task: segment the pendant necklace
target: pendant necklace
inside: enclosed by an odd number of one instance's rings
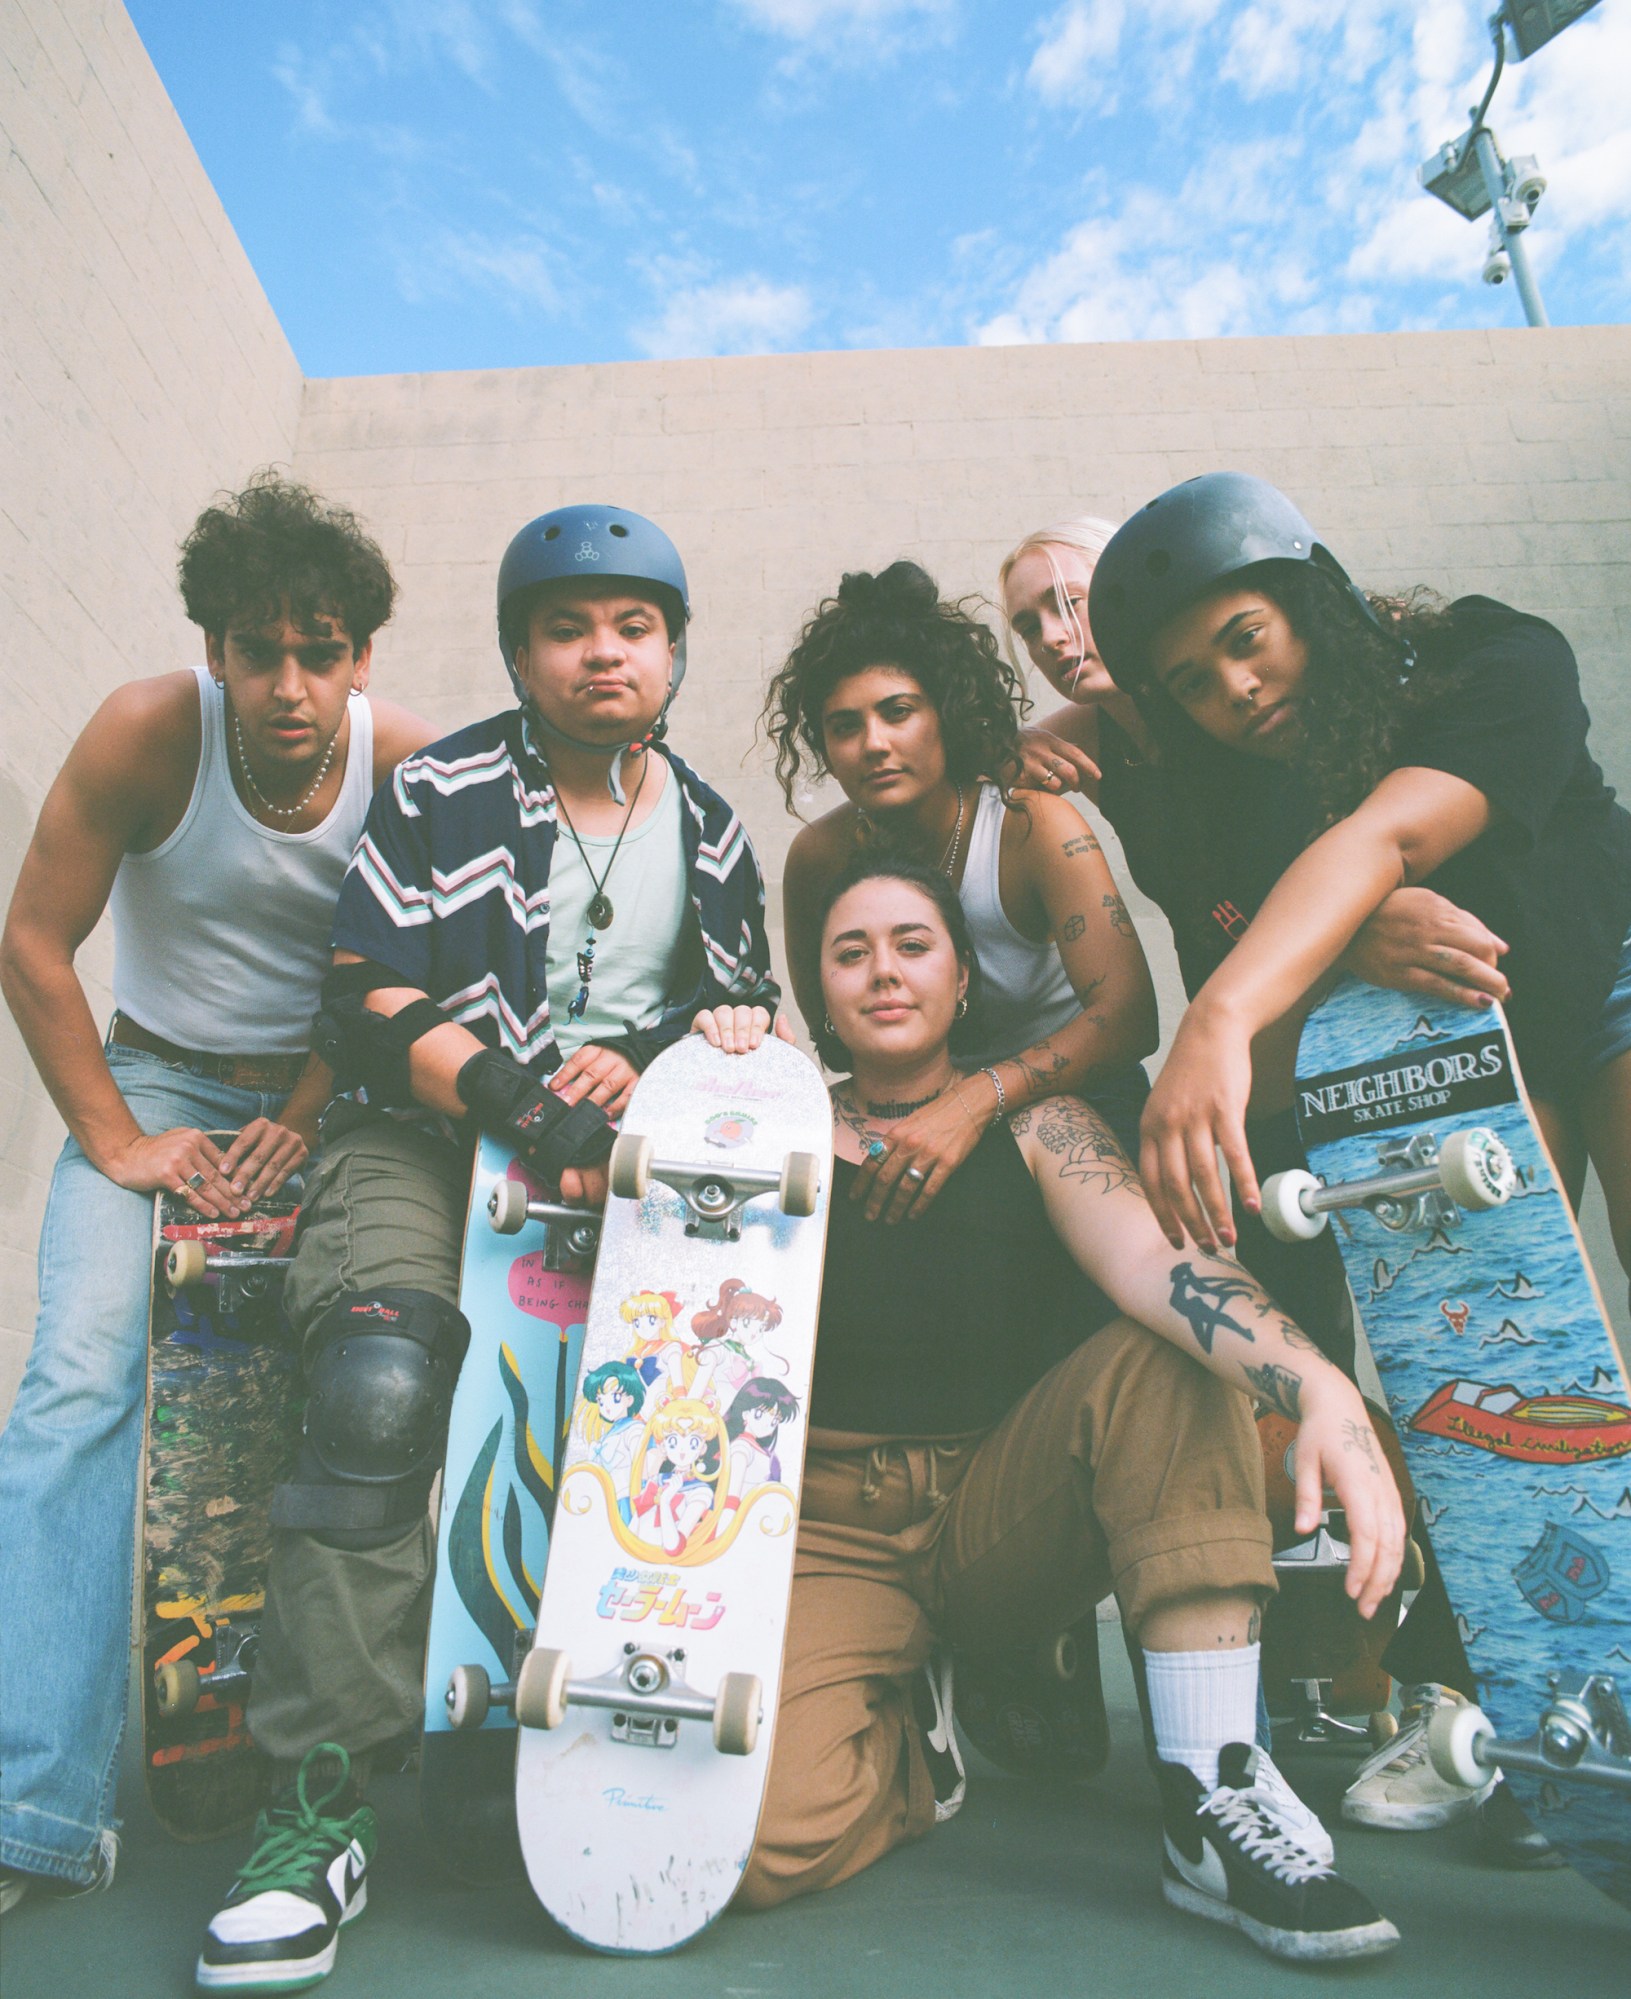
[[[597,932],[610,928],[614,919],[614,905],[605,891],[605,886],[642,793],[650,762],[649,755],[641,758],[640,779],[630,800],[610,856],[601,875],[597,878],[557,787],[555,799],[557,811],[576,847],[594,890],[586,912],[588,928],[584,946],[577,955],[577,968],[581,987],[567,1009],[569,1020],[581,1020],[587,1008],[593,974]]]

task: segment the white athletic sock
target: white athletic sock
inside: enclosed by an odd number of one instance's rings
[[[1209,1792],[1217,1787],[1219,1750],[1228,1743],[1254,1743],[1256,1733],[1260,1646],[1256,1642],[1236,1649],[1177,1652],[1144,1652],[1153,1731],[1160,1760],[1186,1765]]]

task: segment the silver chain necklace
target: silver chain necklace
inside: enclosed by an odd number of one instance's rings
[[[322,785],[332,763],[338,741],[339,729],[332,737],[312,784],[293,806],[280,806],[267,799],[254,779],[246,754],[239,717],[233,712],[234,737],[241,771],[254,799],[263,810],[283,819],[291,819],[305,809]]]
[[[950,842],[940,861],[940,870],[950,879],[953,875],[961,845],[964,822],[964,791],[959,783],[956,788],[957,804],[956,818]]]

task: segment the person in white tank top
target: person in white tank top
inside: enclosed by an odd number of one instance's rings
[[[981,975],[954,1045],[971,1072],[957,1089],[919,1105],[888,1106],[895,1136],[858,1179],[854,1196],[893,1222],[923,1212],[996,1116],[1060,1091],[1083,1095],[1119,1133],[1134,1132],[1145,1083],[1139,1063],[1158,1043],[1154,988],[1131,920],[1092,829],[1067,801],[1034,792],[1010,799],[1005,788],[1018,772],[1018,680],[989,629],[956,604],[941,601],[932,578],[905,560],[878,574],[852,573],[811,619],[769,690],[764,717],[790,809],[803,771],[836,778],[848,802],[800,830],[789,851],[784,878],[784,911],[791,982],[808,1024],[817,1031],[823,1019],[815,963],[816,915],[827,889],[862,846],[877,840],[944,872],[959,889]]]
[[[307,1053],[338,887],[376,784],[434,732],[414,715],[366,698],[373,632],[389,617],[396,588],[384,556],[350,513],[267,473],[203,512],[184,545],[179,579],[188,614],[203,630],[208,664],[119,686],[85,726],[48,794],[21,869],[0,945],[0,984],[42,1080],[70,1131],[51,1184],[40,1241],[40,1313],[28,1364],[0,1448],[0,1907],[37,1882],[100,1886],[112,1875],[114,1765],[123,1714],[154,1192],[184,1193],[203,1218],[237,1217],[305,1161],[331,1078]],[[116,1012],[104,1041],[75,965],[76,952],[107,907],[114,917]],[[25,1641],[43,1622],[76,1632],[42,1708],[30,1694],[38,1672]],[[223,1151],[206,1132],[241,1131]]]

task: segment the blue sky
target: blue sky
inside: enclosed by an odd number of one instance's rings
[[[1415,165],[1461,129],[1489,71],[1482,0],[724,0],[281,0],[275,8],[193,0],[130,0],[132,16],[308,374],[321,375],[846,347],[1339,331],[1521,323],[1515,293],[1480,284],[1485,224],[1465,224],[1414,186]],[[1527,241],[1555,322],[1623,321],[1631,307],[1631,0],[1608,0],[1502,83],[1490,119],[1507,153],[1535,152],[1551,184]]]

